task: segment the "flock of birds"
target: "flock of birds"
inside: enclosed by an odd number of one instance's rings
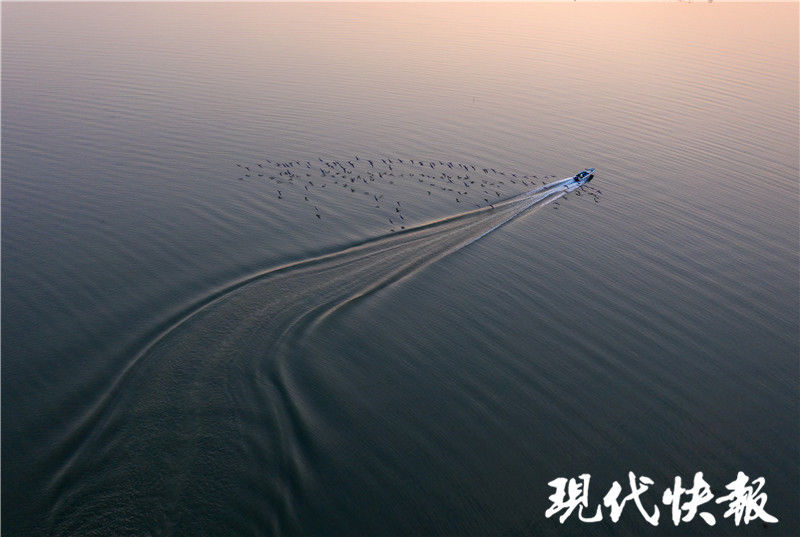
[[[400,200],[387,198],[386,194],[396,194],[412,187],[419,189],[421,197],[448,196],[455,203],[469,208],[494,207],[494,203],[554,181],[555,175],[542,176],[507,173],[492,167],[449,161],[400,158],[362,158],[355,156],[345,160],[327,160],[319,157],[314,161],[291,160],[287,161],[267,159],[254,163],[235,163],[240,172],[239,180],[261,180],[272,187],[276,199],[282,200],[290,196],[302,196],[317,219],[323,220],[323,213],[319,207],[323,188],[326,194],[337,188],[368,202],[375,209],[383,211],[391,232],[406,229],[405,205]],[[600,191],[587,184],[574,192],[575,196],[587,195],[599,202]],[[551,206],[557,210],[560,204],[556,200]]]

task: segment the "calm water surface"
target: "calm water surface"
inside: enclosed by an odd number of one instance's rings
[[[2,9],[2,531],[8,536],[350,534],[791,535],[800,533],[798,445],[798,4],[399,5],[3,4]],[[739,471],[766,478],[767,509],[780,523],[736,527],[716,505],[717,526],[710,530],[699,518],[675,528],[666,505],[655,529],[629,504],[618,523],[580,524],[574,514],[564,525],[545,517],[552,478],[591,473],[590,505],[595,506],[615,479],[627,486],[627,471],[649,476],[657,483],[644,502],[651,506],[675,477],[702,471],[718,496]],[[527,189],[522,176],[566,176],[596,166],[600,203],[585,195],[545,206],[507,200]],[[332,174],[322,161],[345,163],[358,157],[360,184]],[[450,184],[446,175],[469,175],[485,187]],[[296,161],[291,180],[274,162]]]

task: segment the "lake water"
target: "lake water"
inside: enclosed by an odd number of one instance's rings
[[[791,535],[800,533],[798,353],[798,4],[234,4],[4,4],[2,15],[2,531],[7,536],[348,534],[413,535]],[[766,510],[780,521],[736,526],[714,502],[702,506],[717,517],[714,529],[698,518],[675,527],[660,494],[680,475],[687,485],[700,470],[718,498],[740,471],[765,478]],[[629,470],[656,482],[641,501],[661,506],[661,523],[652,528],[630,501],[618,522],[581,523],[576,512],[563,524],[545,516],[553,478],[591,474],[591,512],[615,480],[627,494]],[[544,205],[513,197],[551,177],[567,177],[588,166],[597,168],[591,193]]]

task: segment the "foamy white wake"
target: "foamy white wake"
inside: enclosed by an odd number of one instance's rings
[[[570,189],[560,186],[540,191],[532,191],[490,206],[444,218],[325,254],[264,270],[214,293],[170,323],[157,336],[145,342],[68,442],[71,448],[52,483],[50,534],[93,534],[105,526],[98,513],[106,520],[123,520],[143,533],[160,533],[175,524],[193,528],[186,506],[209,515],[207,520],[228,521],[227,533],[250,533],[254,528],[238,528],[241,521],[258,522],[258,531],[277,533],[292,532],[296,496],[302,494],[304,475],[315,471],[313,456],[313,408],[302,385],[293,380],[293,354],[304,337],[331,316],[364,297],[413,274],[441,258],[467,246],[523,214],[562,197]],[[260,498],[261,506],[249,505],[243,498]],[[204,527],[201,532],[215,533],[215,529]]]

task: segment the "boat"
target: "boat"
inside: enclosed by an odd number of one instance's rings
[[[547,191],[548,193],[559,191],[563,191],[570,192],[582,186],[591,181],[594,175],[595,168],[587,168],[571,177],[566,178],[546,184],[530,192],[533,193],[543,192]]]
[[[594,168],[587,168],[574,176],[573,179],[576,183],[577,182],[583,181],[583,183],[589,182],[593,178],[593,174],[595,170]]]

